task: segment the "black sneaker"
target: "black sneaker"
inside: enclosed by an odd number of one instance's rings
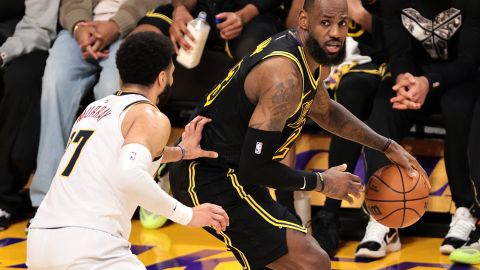
[[[312,220],[312,236],[317,240],[320,245],[330,257],[334,257],[339,247],[339,227],[340,225],[338,217],[333,213],[324,210],[320,210],[315,216]]]
[[[0,231],[6,230],[11,224],[11,214],[6,211],[2,209],[0,209]]]
[[[454,250],[463,246],[469,240],[469,236],[471,232],[475,230],[475,226],[476,218],[472,216],[468,208],[462,207],[458,207],[454,215],[452,216],[452,220],[450,224],[450,228],[445,238],[440,247],[441,253],[446,254],[450,254]]]
[[[354,257],[365,258],[374,258],[376,259],[385,257],[387,253],[394,252],[400,250],[401,246],[399,235],[397,229],[391,229],[371,219],[368,224],[366,230],[365,234],[358,246]]]

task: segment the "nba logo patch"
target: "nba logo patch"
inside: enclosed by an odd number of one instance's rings
[[[130,159],[131,160],[135,160],[136,156],[136,152],[131,152]]]
[[[261,154],[262,150],[263,144],[262,142],[257,142],[256,145],[255,150],[255,154]]]

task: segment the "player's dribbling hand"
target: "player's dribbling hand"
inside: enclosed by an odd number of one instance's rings
[[[342,164],[342,165],[330,168],[322,173],[324,181],[324,187],[322,193],[328,197],[340,200],[345,200],[352,204],[353,204],[353,197],[360,198],[360,193],[364,190],[364,186],[362,185],[359,177],[350,173],[344,171],[348,168],[346,164]]]
[[[406,169],[410,178],[416,178],[418,175],[420,173],[424,175],[425,179],[428,179],[426,171],[422,167],[414,157],[410,154],[401,146],[399,144],[392,140],[391,144],[388,147],[385,152],[385,154],[390,161]],[[429,181],[426,181],[430,188],[431,187]]]
[[[198,158],[202,157],[213,158],[218,158],[218,153],[211,151],[206,151],[201,148],[200,143],[202,136],[202,132],[204,127],[207,123],[211,122],[211,119],[201,116],[196,116],[190,123],[185,126],[185,130],[182,134],[182,141],[180,145],[184,150],[184,159],[189,160]]]
[[[193,212],[192,219],[187,225],[193,227],[205,227],[210,226],[214,228],[217,232],[225,231],[227,226],[229,226],[229,218],[227,214],[224,209],[220,206],[208,203],[205,203],[192,208]]]

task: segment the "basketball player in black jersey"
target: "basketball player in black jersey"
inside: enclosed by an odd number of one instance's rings
[[[306,234],[306,229],[297,218],[271,198],[267,187],[290,190],[313,190],[321,192],[329,197],[352,202],[352,197],[358,197],[363,188],[358,177],[345,171],[345,164],[331,168],[322,173],[301,171],[290,168],[278,162],[286,156],[302,129],[308,116],[323,128],[335,134],[383,152],[393,162],[407,168],[411,177],[424,172],[416,160],[394,141],[378,135],[336,102],[330,99],[321,82],[328,76],[330,65],[340,63],[344,57],[344,43],[347,31],[348,13],[346,0],[306,0],[298,19],[298,29],[284,31],[258,45],[257,49],[232,68],[225,79],[206,96],[195,113],[212,119],[211,123],[204,129],[201,144],[202,148],[218,152],[220,157],[214,160],[200,159],[172,164],[170,172],[171,184],[174,196],[187,205],[194,206],[206,202],[222,205],[230,217],[230,225],[225,232],[217,233],[210,228],[204,228],[226,244],[245,269],[330,269],[330,261],[328,256],[311,236]]]

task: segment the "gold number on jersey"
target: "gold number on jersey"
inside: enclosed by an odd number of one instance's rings
[[[80,130],[78,131],[73,131],[71,136],[67,145],[67,149],[69,148],[71,144],[77,144],[77,146],[70,160],[65,168],[61,174],[62,176],[67,177],[70,175],[79,157],[84,146],[94,132],[93,130]]]

